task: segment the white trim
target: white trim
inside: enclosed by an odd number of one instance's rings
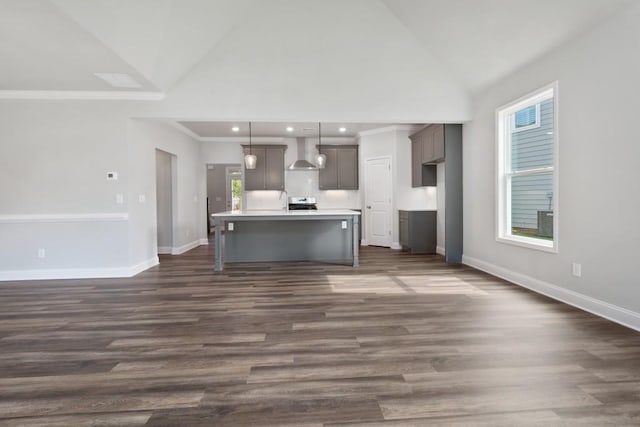
[[[199,135],[192,131],[188,128],[180,123],[180,122],[172,120],[168,120],[167,122],[173,127],[177,130],[198,141],[202,140],[201,139]]]
[[[244,137],[198,137],[198,140],[204,142],[233,142],[249,144],[249,137]],[[296,139],[293,137],[252,137],[252,143],[280,143],[284,144],[290,139]]]
[[[151,258],[129,267],[129,276],[126,277],[131,277],[136,275],[154,266],[159,264],[159,259],[157,255]]]
[[[357,132],[356,136],[359,137],[364,136],[368,136],[377,134],[398,131],[413,131],[419,129],[424,126],[408,125],[393,125],[389,126],[373,129],[362,131]]]
[[[463,255],[462,263],[501,278],[520,286],[591,313],[627,327],[640,331],[640,313],[629,310],[550,283],[524,275],[502,267],[469,256]]]
[[[179,255],[184,253],[196,247],[200,246],[200,242],[199,240],[195,240],[184,245],[177,247],[173,247],[171,251],[172,256],[173,255]]]
[[[159,246],[157,249],[157,253],[160,254],[171,254],[172,252],[172,247],[168,246]]]
[[[19,100],[130,100],[153,101],[162,101],[165,97],[165,92],[147,91],[94,91],[72,90],[67,91],[61,90],[0,90],[0,99]]]
[[[0,223],[57,223],[80,222],[99,222],[128,221],[129,217],[128,212],[123,212],[119,213],[97,213],[75,214],[26,214],[0,215]]]
[[[202,245],[209,245],[209,240],[206,238],[202,238],[199,240],[199,244]]]
[[[368,246],[368,244],[366,240],[365,239],[361,239],[360,244],[362,246]]]
[[[399,242],[392,242],[390,248],[393,250],[402,250],[402,247]]]
[[[142,262],[129,267],[96,268],[74,269],[47,269],[25,270],[14,270],[0,271],[0,281],[46,280],[65,279],[82,279],[105,278],[123,278],[132,277],[141,272],[158,264],[159,262],[158,257],[156,256]]]
[[[436,253],[440,255],[444,256],[446,255],[446,251],[444,247],[440,246],[437,246],[436,249]]]

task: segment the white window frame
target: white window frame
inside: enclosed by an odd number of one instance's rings
[[[558,82],[556,81],[501,107],[496,109],[496,234],[496,241],[503,243],[554,253],[558,253],[559,229],[559,187],[558,183],[559,169],[559,134],[558,107],[559,103]],[[525,176],[546,173],[553,173],[553,241],[512,234],[511,213],[511,178],[515,176]],[[513,129],[512,114],[532,105],[538,105],[536,110],[538,126],[540,126],[539,106],[542,101],[549,99],[553,97],[554,108],[553,141],[553,166],[544,168],[530,169],[525,171],[511,172],[511,136]],[[526,129],[521,127],[519,131]]]
[[[516,128],[515,121],[515,115],[511,116],[511,128],[514,133],[520,132],[540,127],[541,126],[540,113],[540,102],[535,105],[535,120],[532,124],[518,128]],[[532,105],[528,105],[514,112],[514,113],[526,108],[530,107]]]

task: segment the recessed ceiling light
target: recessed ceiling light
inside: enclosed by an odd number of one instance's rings
[[[346,127],[340,127],[339,130],[339,132],[343,133],[346,132],[347,128],[346,130]]]
[[[234,132],[238,132],[239,131],[239,127],[237,126],[235,126],[230,129]]]
[[[293,132],[294,130],[294,128],[290,126],[288,126],[287,128],[286,126],[286,131],[289,132]]]
[[[103,80],[109,84],[114,87],[121,88],[140,88],[143,86],[134,79],[134,78],[127,74],[117,73],[94,73],[95,76]]]

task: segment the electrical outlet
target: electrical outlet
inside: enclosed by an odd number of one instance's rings
[[[233,222],[229,222],[228,224],[227,222],[226,230],[229,231],[233,231],[234,229],[234,224]]]
[[[142,194],[141,193],[138,197],[139,204],[140,202],[141,204],[146,202],[146,195]]]
[[[346,229],[348,228],[347,221],[342,221],[341,223],[341,227],[342,229]]]
[[[572,275],[576,277],[581,277],[581,264],[579,263],[573,262],[572,265]]]
[[[123,204],[124,202],[124,198],[123,194],[118,193],[117,195],[116,193],[116,203],[119,204]]]
[[[44,248],[39,248],[37,252],[37,257],[41,259],[47,258],[46,257],[46,252]]]

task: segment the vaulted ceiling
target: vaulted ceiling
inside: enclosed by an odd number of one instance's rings
[[[290,43],[262,53],[275,61],[282,61],[286,53],[292,63],[302,54],[312,66],[312,57],[324,44],[323,36],[312,32],[313,22],[326,21],[326,36],[341,29],[340,22],[349,22],[358,29],[360,21],[378,17],[367,12],[367,8],[375,9],[384,3],[387,21],[398,21],[403,25],[394,27],[395,32],[407,32],[419,42],[424,54],[438,59],[435,65],[453,74],[458,82],[472,92],[480,89],[597,22],[626,4],[631,0],[402,0],[287,0],[4,0],[0,5],[0,83],[1,89],[32,89],[103,88],[104,84],[92,76],[92,72],[119,72],[131,74],[148,88],[155,86],[167,92],[209,57],[215,57],[217,50],[239,30],[258,44],[273,31],[283,33]],[[375,36],[375,27],[369,27],[369,33],[340,33],[343,42],[352,52],[334,52],[336,69],[350,67],[349,61],[361,60],[367,44],[384,42]],[[334,26],[325,20],[327,13],[338,25]]]
[[[166,104],[180,107],[166,110],[169,115],[200,119],[205,114],[229,120],[259,117],[275,121],[350,120],[361,120],[359,112],[366,107],[366,117],[382,121],[464,118],[471,95],[627,6],[632,0],[205,0],[1,0],[0,11],[0,90],[115,90],[93,73],[121,73],[131,75],[141,86],[130,91],[154,91],[167,93]],[[308,101],[297,117],[291,114],[302,98]],[[341,117],[329,117],[336,105],[341,107]],[[430,98],[438,109],[424,107]],[[261,114],[268,108],[272,116]]]

